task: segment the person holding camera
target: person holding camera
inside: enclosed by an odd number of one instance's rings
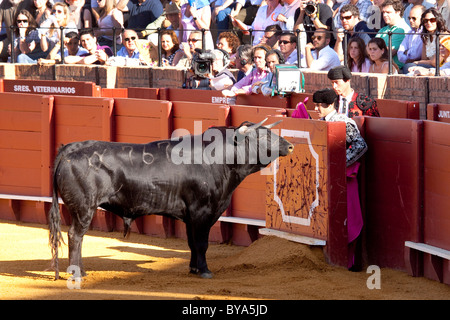
[[[192,79],[192,89],[215,90],[223,90],[231,88],[236,82],[234,75],[227,69],[230,60],[227,52],[221,49],[216,49],[212,51],[208,50],[203,53],[199,50],[197,50],[193,57],[192,66],[192,71],[194,72],[194,76]]]
[[[312,37],[315,30],[320,29],[325,29],[331,32],[334,28],[333,21],[333,13],[330,7],[324,3],[319,3],[319,0],[300,0],[300,6],[295,12],[294,18],[296,22],[293,30],[302,29],[300,25],[303,25],[307,37],[306,42],[308,43],[312,42]],[[334,36],[332,33],[330,40],[330,46],[334,48],[335,40]]]

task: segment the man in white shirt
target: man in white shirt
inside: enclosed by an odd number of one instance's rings
[[[332,68],[340,65],[340,60],[338,54],[329,46],[330,40],[330,33],[326,32],[326,29],[317,29],[314,34],[311,38],[312,42],[308,43],[305,48],[305,55],[307,67],[314,70],[328,71]]]
[[[400,62],[404,64],[403,69],[403,73],[408,73],[408,68],[412,66],[417,66],[413,62],[421,59],[422,54],[423,42],[421,36],[422,29],[421,24],[421,18],[422,14],[425,10],[425,7],[422,5],[416,5],[410,11],[409,9],[408,18],[410,21],[411,30],[405,37],[401,44],[397,53],[397,56]]]

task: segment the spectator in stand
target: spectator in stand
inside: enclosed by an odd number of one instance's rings
[[[179,41],[174,31],[172,30],[163,30],[161,33],[161,44],[162,62],[162,66],[175,66],[178,61],[175,61],[176,56],[181,57],[183,56],[184,52],[180,49],[179,45]]]
[[[252,24],[250,25],[246,25],[241,21],[237,19],[233,19],[232,22],[235,27],[240,27],[241,30],[245,31],[251,29],[253,30],[252,34],[253,38],[253,45],[259,45],[264,35],[264,33],[267,27],[273,25],[280,25],[281,23],[277,21],[278,15],[283,12],[284,8],[280,2],[280,0],[268,0],[266,5],[261,5],[258,10]]]
[[[277,24],[273,24],[266,27],[264,31],[264,35],[261,39],[260,43],[258,44],[265,44],[269,46],[274,49],[279,49],[279,40],[282,33],[281,27]]]
[[[259,9],[263,1],[261,0],[236,0],[236,5],[232,11],[231,10],[230,16],[234,18],[243,22],[244,24],[249,26],[253,24],[254,20]]]
[[[40,25],[39,32],[41,36],[41,49],[46,52],[51,51],[56,44],[60,41],[61,37],[60,32],[61,32],[60,27],[64,27],[63,32],[64,37],[68,32],[79,32],[74,22],[69,20],[69,10],[66,4],[61,2],[57,2],[57,3],[53,5],[52,11],[52,15]]]
[[[174,2],[170,2],[165,5],[164,13],[162,22],[160,26],[161,28],[170,30],[174,30],[178,38],[181,39],[182,34],[180,30],[180,24],[181,14],[180,7]],[[158,25],[157,19],[152,23],[146,26],[145,30],[141,31],[141,37],[145,37],[156,32]]]
[[[222,32],[218,37],[216,47],[225,51],[229,54],[230,57],[236,53],[236,51],[240,44],[240,40],[239,39],[234,33],[230,32],[226,31],[228,32]]]
[[[232,97],[238,95],[246,94],[248,95],[252,93],[252,85],[264,79],[268,75],[268,71],[266,67],[266,62],[265,58],[270,48],[263,45],[253,47],[252,52],[252,60],[255,66],[249,74],[243,78],[238,82],[229,90],[223,90],[222,94],[227,97]]]
[[[235,63],[237,69],[239,70],[237,78],[237,81],[239,81],[250,73],[253,67],[252,62],[253,64],[252,57],[252,46],[247,44],[246,45],[242,45],[237,48]]]
[[[192,4],[186,3],[181,6],[181,23],[183,30],[182,42],[187,41],[190,33],[195,30],[210,30],[211,20],[211,9],[208,0],[191,0]],[[211,31],[205,31],[205,49],[212,50],[214,49],[214,43],[212,37]]]
[[[324,29],[330,31],[334,30],[333,19],[333,13],[330,7],[324,3],[319,3],[320,0],[313,0],[315,3],[314,10],[309,11],[310,7],[305,11],[307,4],[309,0],[300,0],[300,6],[296,9],[295,14],[295,25],[293,30],[302,29],[306,30],[306,43],[312,42],[312,36],[315,30],[320,29]],[[335,40],[334,35],[330,35],[330,46],[334,49]],[[303,24],[303,27],[299,26]]]
[[[379,38],[372,38],[367,46],[368,55],[372,62],[371,66],[369,69],[369,73],[382,73],[387,74],[389,71],[389,60],[388,49],[383,39]],[[393,60],[393,64],[392,68],[393,74],[398,74],[399,70],[398,66],[397,66]]]
[[[140,59],[140,54],[136,44],[136,42],[139,38],[137,32],[131,29],[125,29],[122,34],[122,43],[123,45],[121,49],[117,52],[116,56],[119,57],[124,57],[134,59]]]
[[[271,49],[266,55],[266,65],[269,72],[267,76],[259,82],[253,84],[252,93],[261,93],[266,96],[270,96],[276,94],[275,87],[276,87],[275,66],[279,64],[285,64],[284,57],[280,51],[276,49]]]
[[[281,25],[282,30],[290,31],[295,30],[296,21],[295,14],[298,9],[299,9],[301,0],[285,0],[284,3],[282,12],[276,17],[276,20],[280,22],[280,27]]]
[[[79,32],[79,36],[81,44],[88,52],[79,56],[69,56],[65,58],[65,63],[90,65],[95,64],[101,64],[103,65],[107,62],[108,58],[113,56],[113,53],[110,47],[106,46],[100,46],[97,42],[93,29],[83,29]]]
[[[411,28],[406,23],[402,16],[403,12],[403,3],[399,0],[387,0],[382,4],[381,8],[384,20],[387,25],[378,31],[376,37],[384,40],[387,46],[389,41],[389,32],[393,33],[391,38],[392,40],[392,54],[393,60],[400,70],[404,64],[398,60],[397,52],[406,34],[410,32]]]
[[[423,42],[421,36],[422,31],[421,20],[422,15],[426,8],[422,5],[416,5],[408,12],[410,22],[411,30],[405,37],[401,44],[397,53],[398,58],[400,62],[404,64],[403,69],[403,73],[408,73],[409,67],[413,66],[412,63],[421,59],[423,46]]]
[[[334,25],[336,29],[339,29],[344,27],[342,22],[343,22],[341,18],[343,12],[342,10],[345,6],[350,5],[355,6],[360,14],[358,17],[361,21],[367,21],[370,17],[371,12],[370,12],[369,8],[372,6],[372,2],[369,0],[344,0],[336,10],[334,14],[335,14],[334,21]]]
[[[298,60],[297,45],[297,36],[295,36],[295,34],[289,32],[285,32],[280,36],[279,45],[279,49],[283,55],[285,63],[288,64],[297,64]],[[301,66],[304,67],[306,66],[304,59],[304,55],[301,58],[302,61]]]
[[[344,57],[343,48],[344,34],[344,30],[348,32],[348,42],[351,38],[358,37],[362,38],[366,45],[371,38],[375,36],[374,30],[368,28],[367,23],[359,18],[360,14],[358,9],[354,4],[350,4],[340,7],[340,15],[339,20],[342,21],[342,29],[336,33],[336,42],[334,48],[336,52],[337,52],[342,62]]]
[[[90,0],[63,0],[67,5],[69,9],[69,20],[74,22],[78,29],[85,28],[92,28],[93,24],[93,20],[94,18],[91,11],[91,7]]]
[[[16,13],[21,10],[24,9],[30,12],[32,0],[3,0],[0,4],[0,29],[2,32],[5,31],[7,37],[1,36],[3,37],[0,42],[0,61],[6,62],[9,56],[9,49],[11,42],[11,37],[10,26],[16,26],[15,21]]]
[[[212,21],[214,21],[215,27],[217,30],[217,35],[220,35],[220,33],[228,30],[230,22],[230,15],[232,11],[236,6],[236,2],[233,0],[215,0],[214,2],[210,1],[211,5],[212,12],[211,17]]]
[[[436,33],[437,32],[444,34],[450,34],[450,32],[445,25],[445,22],[442,16],[436,8],[430,8],[425,10],[422,16],[421,24],[422,28],[422,36],[423,46],[422,48],[421,59],[417,60],[406,66],[408,68],[415,66],[419,66],[427,68],[431,68],[436,66],[436,42],[440,40],[437,38]]]
[[[147,25],[153,22],[159,18],[163,13],[164,9],[160,1],[148,0],[119,0],[116,6],[121,11],[129,13],[127,28],[132,29],[139,32],[145,29]]]
[[[326,29],[317,29],[312,37],[312,42],[308,43],[305,48],[305,56],[307,67],[313,70],[317,70],[326,71],[332,68],[340,65],[339,57],[335,51],[329,46],[330,40],[330,33],[328,33]]]
[[[112,49],[114,41],[119,45],[122,43],[121,34],[124,24],[124,19],[122,11],[116,8],[116,0],[98,0],[98,11],[99,17],[97,21],[97,26],[98,26],[95,30],[95,35],[100,46],[108,46]],[[116,28],[115,35],[115,40],[113,39],[114,33],[113,28]]]
[[[338,99],[335,104],[338,113],[344,114],[350,118],[363,115],[378,117],[380,116],[377,106],[376,100],[367,95],[355,92],[351,85],[352,74],[348,67],[343,66],[339,66],[329,70],[327,75],[329,80],[331,81],[332,87],[338,96]]]
[[[440,42],[440,76],[450,76],[450,36],[446,36],[441,39]],[[418,66],[410,68],[410,72],[415,76],[433,76],[437,73],[435,68],[425,68]]]
[[[30,12],[26,10],[20,10],[16,18],[16,24],[18,28],[14,30],[15,34],[15,41],[14,45],[13,52],[15,56],[15,61],[19,63],[36,63],[39,58],[47,57],[48,52],[42,51],[40,44],[39,33],[37,29],[37,24]]]
[[[191,61],[196,48],[197,49],[202,49],[202,35],[201,31],[192,31],[189,35],[187,42],[187,44],[183,42],[182,47],[183,53],[180,58],[176,57],[175,56],[173,64],[178,67],[191,68]]]
[[[440,12],[445,22],[447,28],[450,29],[450,0],[436,0],[435,4],[435,8]]]
[[[223,50],[228,53],[230,62],[229,63],[228,68],[233,68],[236,66],[235,63],[235,57],[237,49],[238,48],[240,44],[240,40],[239,39],[234,33],[226,31],[227,32],[222,32],[218,37],[216,47]]]
[[[348,66],[352,72],[359,72],[368,73],[371,65],[371,62],[367,54],[366,45],[362,39],[363,38],[356,37],[350,39],[348,46],[347,58]]]
[[[79,56],[87,53],[87,50],[79,46],[79,42],[78,33],[74,32],[70,32],[65,35],[64,42],[64,57],[71,56]],[[42,58],[38,60],[38,64],[43,65],[53,64],[61,62],[61,56],[60,43],[57,43],[45,59]]]
[[[410,22],[410,12],[414,6],[422,6],[424,11],[429,8],[434,7],[434,2],[436,1],[429,2],[426,0],[408,0],[408,4],[405,8],[403,15],[403,17],[406,23],[412,28],[414,28],[413,27]]]
[[[49,17],[52,13],[52,2],[49,0],[34,0],[32,5],[31,6],[31,10],[30,12],[33,16],[38,26],[40,26],[42,22],[49,18]]]

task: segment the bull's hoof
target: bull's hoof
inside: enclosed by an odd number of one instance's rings
[[[213,278],[213,273],[210,271],[206,271],[208,272],[204,272],[200,274],[200,277],[205,279],[209,279]]]

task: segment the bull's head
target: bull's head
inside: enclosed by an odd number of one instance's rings
[[[241,146],[244,142],[246,137],[249,137],[249,140],[256,143],[249,143],[248,155],[259,158],[259,164],[266,165],[277,158],[279,156],[285,156],[290,154],[293,152],[294,146],[288,141],[272,132],[271,129],[283,120],[280,120],[266,126],[262,126],[267,120],[267,118],[262,121],[255,124],[247,122],[242,123],[235,131],[233,138],[233,141],[236,146]]]

